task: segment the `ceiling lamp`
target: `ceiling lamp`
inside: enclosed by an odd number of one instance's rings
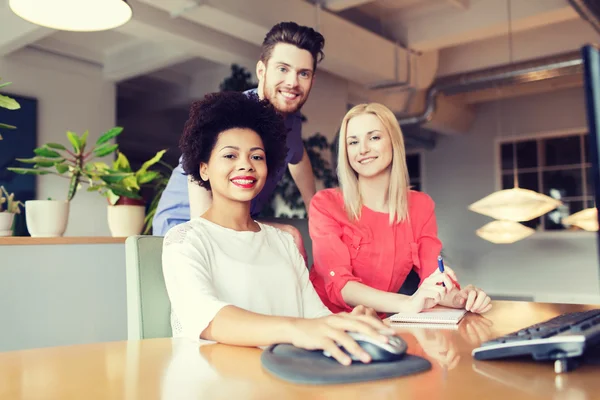
[[[563,204],[558,200],[531,190],[515,187],[516,188],[502,190],[494,192],[480,200],[468,206],[469,210],[500,220],[515,221],[528,221],[545,214]]]
[[[561,221],[565,224],[575,226],[587,231],[598,231],[599,227],[598,218],[598,213],[597,208],[588,208],[568,216]]]
[[[9,0],[9,6],[14,13],[25,20],[38,25],[59,30],[72,31],[100,31],[115,28],[126,23],[132,16],[132,10],[125,0]]]
[[[499,220],[497,221],[493,221],[476,230],[476,234],[480,237],[490,242],[498,244],[509,244],[523,239],[533,234],[535,230],[513,221],[507,221]]]

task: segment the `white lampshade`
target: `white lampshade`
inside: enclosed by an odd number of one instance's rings
[[[587,231],[598,231],[599,227],[598,218],[598,213],[597,208],[588,208],[568,216],[561,221],[565,224],[576,226]]]
[[[497,220],[516,221],[528,221],[544,214],[563,204],[562,202],[551,197],[536,192],[531,190],[519,188],[513,188],[495,192],[472,204],[468,208],[472,211],[489,216]]]
[[[523,239],[535,233],[533,229],[525,226],[517,222],[512,221],[496,220],[498,221],[493,221],[476,230],[477,235],[482,238],[493,243],[500,244],[509,244]]]
[[[111,29],[124,24],[132,18],[132,10],[125,0],[9,0],[9,6],[14,13],[25,20],[38,25],[60,30],[71,31],[99,31]]]

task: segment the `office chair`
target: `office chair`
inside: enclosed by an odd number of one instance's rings
[[[126,277],[127,299],[127,322],[128,340],[134,340],[150,338],[172,337],[170,321],[170,303],[166,289],[162,269],[162,251],[163,237],[147,236],[132,236],[126,239]]]

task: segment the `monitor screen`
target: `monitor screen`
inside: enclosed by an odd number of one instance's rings
[[[584,87],[586,99],[587,117],[589,132],[589,138],[590,160],[592,165],[595,199],[596,208],[600,203],[600,168],[599,164],[600,142],[600,47],[589,45],[582,48],[582,55],[584,63]],[[599,247],[600,250],[600,231],[597,231]]]

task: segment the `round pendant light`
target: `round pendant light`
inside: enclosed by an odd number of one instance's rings
[[[25,20],[38,25],[59,30],[72,31],[99,31],[111,29],[124,24],[132,18],[132,10],[125,0],[9,0],[9,6],[14,13]]]

